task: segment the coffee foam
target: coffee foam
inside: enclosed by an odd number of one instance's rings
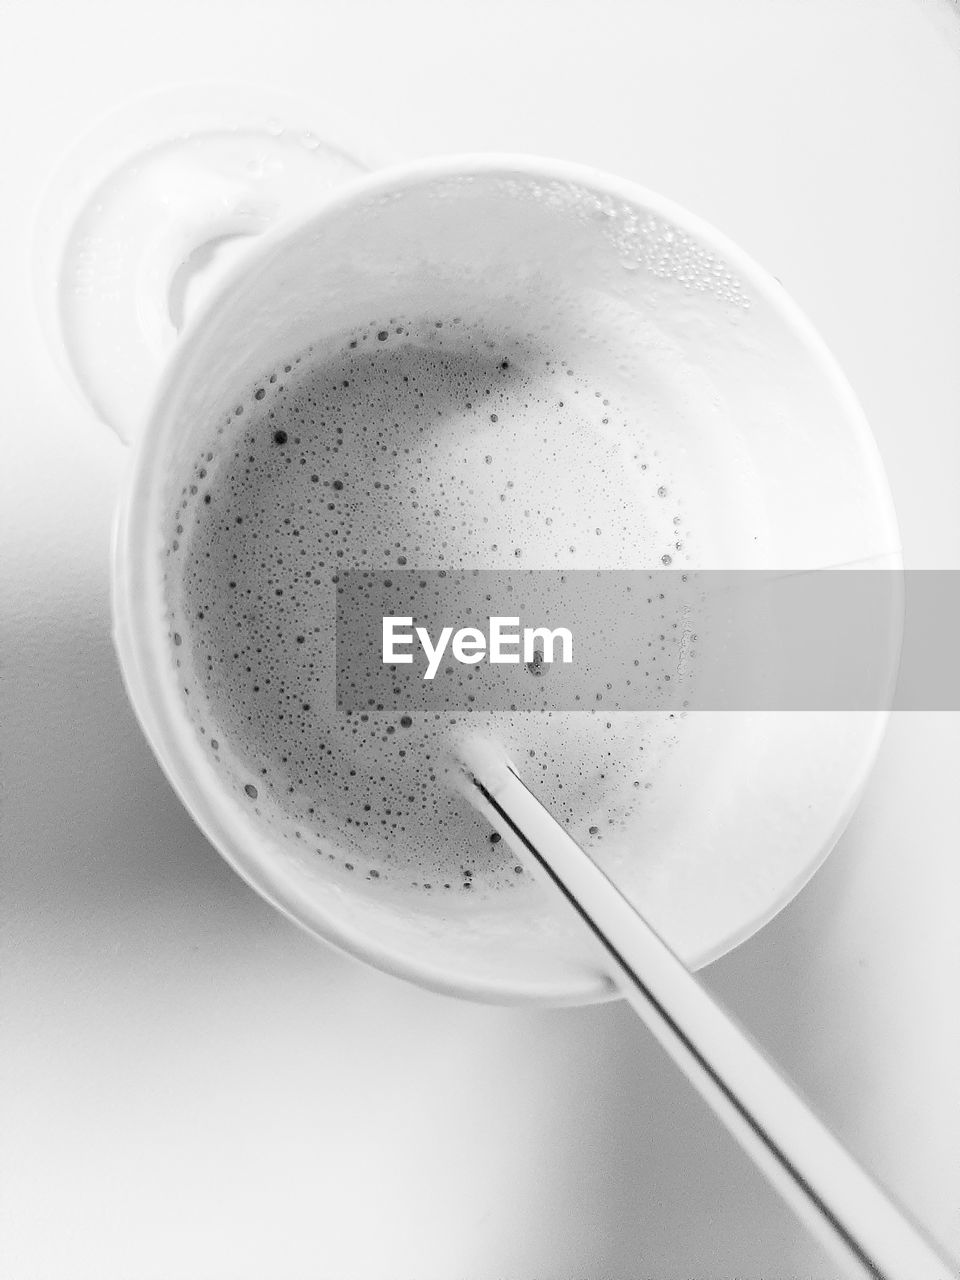
[[[302,842],[328,864],[330,874],[364,882],[371,892],[484,893],[522,890],[528,878],[455,786],[455,749],[466,733],[479,731],[503,743],[547,805],[579,842],[599,856],[616,847],[644,790],[651,789],[676,727],[674,717],[586,712],[518,716],[463,708],[462,715],[410,717],[371,706],[363,715],[343,716],[334,702],[335,591],[344,569],[447,568],[647,568],[686,564],[690,538],[672,475],[640,423],[582,372],[529,337],[483,331],[458,319],[391,319],[302,352],[252,382],[226,419],[211,424],[170,520],[165,553],[171,648],[191,717],[236,800],[276,839]]]

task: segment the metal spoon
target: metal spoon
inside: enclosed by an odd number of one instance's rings
[[[475,741],[462,748],[466,792],[522,860],[536,864],[575,910],[603,950],[611,975],[650,1031],[805,1224],[854,1276],[885,1280],[950,1280],[957,1273],[806,1105],[746,1034],[713,999],[601,870],[556,821],[523,782],[511,761],[496,745]]]

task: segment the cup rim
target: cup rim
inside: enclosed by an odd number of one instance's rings
[[[193,820],[229,865],[262,897],[305,931],[382,970],[441,993],[485,1002],[553,1006],[599,1003],[619,996],[614,984],[598,965],[595,976],[584,966],[580,981],[516,981],[451,974],[446,967],[410,959],[353,930],[255,856],[236,835],[243,824],[197,779],[198,745],[174,702],[169,681],[155,675],[166,653],[154,628],[136,625],[137,604],[147,595],[139,567],[150,563],[143,522],[137,534],[136,513],[150,507],[152,446],[166,405],[184,371],[189,350],[223,299],[282,243],[293,241],[324,217],[378,194],[395,193],[436,179],[495,175],[563,182],[644,208],[711,246],[767,302],[813,360],[839,406],[864,468],[864,476],[890,538],[885,558],[894,570],[902,567],[895,509],[879,451],[865,415],[839,364],[816,329],[779,281],[715,226],[669,199],[631,180],[579,163],[520,153],[492,152],[443,155],[394,165],[353,180],[257,238],[198,309],[160,375],[142,431],[135,438],[113,525],[111,589],[114,643],[126,692],[157,761]],[[828,837],[765,910],[688,962],[693,970],[712,962],[754,934],[788,904],[828,856],[853,813],[874,764],[890,713],[878,709]]]

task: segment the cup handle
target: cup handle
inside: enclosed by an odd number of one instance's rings
[[[143,138],[118,161],[115,147],[107,174],[81,191],[80,175],[89,171],[90,147],[66,166],[48,194],[39,222],[36,259],[41,320],[57,362],[99,418],[128,444],[144,425],[161,369],[202,294],[210,292],[242,256],[246,239],[262,233],[369,170],[367,164],[299,127],[284,126],[275,116],[264,120],[248,110],[240,125],[236,113],[169,136]]]

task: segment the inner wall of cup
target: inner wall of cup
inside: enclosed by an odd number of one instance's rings
[[[660,442],[683,477],[685,500],[698,513],[698,567],[820,567],[890,552],[890,526],[864,444],[817,361],[777,308],[704,240],[649,209],[576,184],[487,175],[440,178],[342,204],[257,254],[200,319],[169,384],[154,443],[167,481],[153,516],[155,529],[198,453],[204,428],[221,419],[253,377],[314,342],[320,344],[381,316],[460,315],[554,351],[569,350],[614,397],[622,389],[664,427]],[[671,766],[674,781],[635,832],[637,855],[621,867],[621,883],[680,955],[695,964],[744,934],[805,877],[802,870],[830,839],[849,779],[876,733],[875,716],[847,717],[842,727],[841,767],[831,780],[807,779],[824,802],[817,814],[794,800],[798,784],[787,768],[838,727],[837,717],[732,714],[690,717]],[[353,940],[376,938],[381,949],[403,953],[414,968],[446,967],[454,982],[523,974],[528,981],[581,981],[586,960],[578,933],[540,892],[528,894],[519,920],[516,902],[477,904],[405,897],[399,903],[338,877],[310,853],[279,844],[264,830],[251,839],[247,811],[235,821],[236,839],[248,845],[244,873],[276,897],[296,895],[304,921],[326,933],[332,921]],[[706,803],[690,805],[689,777],[699,776]],[[219,785],[212,775],[201,782],[208,793]]]

